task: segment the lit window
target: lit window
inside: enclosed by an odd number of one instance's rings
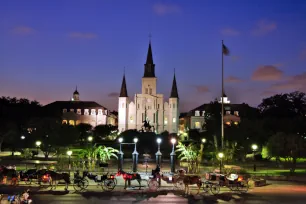
[[[70,125],[74,126],[75,124],[76,123],[72,120],[69,120],[69,125]]]
[[[239,116],[239,112],[238,111],[234,111],[234,115],[237,116]]]
[[[166,116],[164,119],[165,126],[166,124],[167,126],[168,121]]]
[[[67,109],[63,109],[63,113],[66,113],[67,111]]]
[[[63,120],[62,123],[63,124],[67,124],[67,120]]]
[[[70,109],[70,112],[74,112],[74,109]]]
[[[238,125],[238,122],[234,122],[235,125]]]
[[[95,109],[91,109],[91,115],[96,115],[96,110]]]
[[[227,123],[225,124],[230,126],[232,124],[229,122],[225,122]]]
[[[176,118],[173,118],[173,123],[176,123]]]
[[[159,104],[157,104],[157,109],[159,109]]]
[[[231,114],[230,111],[226,111],[226,114],[229,115]]]
[[[78,125],[82,122],[79,120],[78,120],[76,121],[76,125]]]
[[[200,116],[200,111],[195,111],[195,116]]]
[[[84,111],[84,115],[89,115],[89,109],[85,109]]]
[[[133,117],[131,115],[130,117],[130,121],[132,124],[133,120]]]
[[[102,113],[102,109],[98,109],[98,115],[102,115],[103,111]]]
[[[81,109],[77,109],[77,114],[81,115]]]
[[[199,122],[195,122],[195,127],[196,129],[200,129],[201,127],[201,123]]]

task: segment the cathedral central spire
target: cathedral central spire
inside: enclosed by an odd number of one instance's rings
[[[149,45],[147,56],[146,63],[144,66],[144,76],[142,77],[155,77],[155,64],[153,62],[152,50],[151,46],[151,42],[150,40]]]

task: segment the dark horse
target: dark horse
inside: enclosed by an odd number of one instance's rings
[[[40,170],[36,173],[40,176],[38,177],[41,178],[44,176],[48,176],[52,179],[50,179],[50,183],[52,187],[51,189],[53,189],[53,184],[55,183],[54,189],[56,189],[58,181],[63,180],[65,181],[65,191],[69,190],[68,189],[68,184],[70,184],[70,175],[67,173],[58,173],[54,171],[48,170]]]
[[[129,186],[131,185],[131,180],[137,180],[139,184],[139,188],[141,188],[141,178],[140,174],[136,173],[127,173],[122,170],[119,170],[116,175],[118,176],[122,176],[125,181],[125,185],[124,189],[126,189],[127,185],[127,181]]]

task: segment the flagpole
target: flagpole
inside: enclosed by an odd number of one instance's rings
[[[221,146],[223,151],[224,145],[224,101],[223,97],[224,93],[224,65],[223,60],[224,52],[223,48],[224,49],[223,39],[222,42],[222,86],[221,103],[221,110],[222,108],[221,113]]]

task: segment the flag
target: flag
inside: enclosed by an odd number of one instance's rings
[[[228,54],[229,56],[229,51],[227,47],[223,44],[222,45],[222,50],[223,54],[227,56]]]

